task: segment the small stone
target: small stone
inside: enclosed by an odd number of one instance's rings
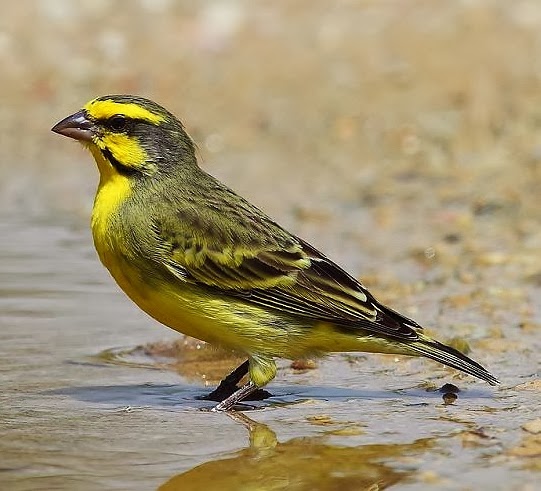
[[[299,371],[312,370],[317,368],[317,364],[315,360],[309,359],[297,359],[299,360],[295,360],[289,365],[291,369]]]
[[[342,428],[341,428],[327,432],[326,433],[327,435],[340,436],[355,436],[363,434],[365,432],[358,426],[350,426]]]
[[[335,424],[335,422],[331,416],[324,414],[320,415],[318,415],[310,416],[306,418],[309,423],[314,425],[321,426],[325,426]]]
[[[522,429],[530,433],[535,434],[540,434],[541,432],[541,417],[536,419],[528,422],[522,425]]]
[[[484,445],[488,445],[493,444],[494,438],[485,433],[484,428],[478,428],[480,429],[469,431],[465,431],[460,434],[460,439],[461,437],[463,447],[476,447]]]
[[[456,394],[461,391],[460,390],[458,387],[452,384],[448,383],[445,383],[439,390],[439,391],[446,394],[449,393]]]
[[[536,380],[529,381],[518,385],[513,388],[516,390],[539,391],[541,391],[541,379],[534,379]]]
[[[449,405],[454,403],[457,399],[458,398],[457,394],[453,393],[444,393],[442,397],[444,404]]]
[[[541,438],[536,435],[530,435],[522,440],[520,444],[510,449],[508,453],[511,455],[519,457],[541,457]]]

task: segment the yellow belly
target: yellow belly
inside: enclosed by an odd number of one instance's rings
[[[339,330],[332,324],[301,319],[267,310],[227,296],[220,296],[180,280],[168,283],[160,282],[151,285],[142,279],[138,268],[117,258],[106,257],[104,263],[122,289],[142,310],[161,323],[183,334],[211,343],[253,355],[288,358],[293,359],[333,352],[361,351],[370,352],[396,353],[401,351],[396,344],[382,338],[345,333]]]
[[[172,277],[170,282],[158,280],[150,283],[142,278],[139,270],[135,264],[127,264],[124,260],[104,254],[100,257],[120,287],[142,310],[161,323],[183,334],[214,344],[219,345],[251,355],[264,355],[294,358],[303,354],[306,347],[303,341],[302,345],[292,340],[304,337],[310,332],[309,326],[297,326],[294,322],[288,323],[274,314],[261,308],[232,298],[211,293],[205,289]],[[304,341],[309,341],[307,336]]]

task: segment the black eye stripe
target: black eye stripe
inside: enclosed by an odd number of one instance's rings
[[[121,114],[120,114],[105,118],[94,119],[98,124],[114,132],[121,133],[128,133],[132,131],[136,126],[140,125],[144,125],[147,127],[154,127],[159,126],[147,120],[143,119],[138,119],[130,118]]]
[[[105,148],[100,150],[104,156],[119,173],[123,175],[128,176],[136,174],[136,169],[130,167],[122,164],[114,157],[112,153],[109,149]]]

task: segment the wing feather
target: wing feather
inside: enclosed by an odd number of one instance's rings
[[[245,237],[235,237],[222,231],[206,237],[206,243],[190,234],[189,229],[175,228],[165,223],[156,223],[153,228],[160,235],[159,240],[165,247],[160,259],[168,270],[185,281],[190,281],[209,288],[218,289],[228,295],[240,297],[248,302],[312,320],[329,322],[353,331],[363,330],[402,340],[416,340],[421,329],[418,324],[381,304],[354,278],[308,243],[289,234],[269,219],[265,227],[258,227],[258,232],[267,230],[268,234],[258,241],[252,240],[247,246]]]

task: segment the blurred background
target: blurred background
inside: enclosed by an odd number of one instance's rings
[[[439,484],[442,489],[468,489],[468,482],[492,483],[491,489],[530,489],[540,466],[527,459],[541,455],[539,434],[521,429],[538,405],[541,303],[541,3],[536,0],[379,1],[363,0],[273,2],[251,1],[96,0],[89,2],[27,0],[3,3],[0,23],[0,214],[1,224],[0,277],[2,281],[0,350],[4,365],[4,391],[14,431],[24,434],[30,420],[21,420],[17,408],[39,407],[44,441],[54,449],[65,439],[50,414],[71,418],[75,408],[101,417],[105,410],[129,404],[100,390],[43,396],[45,389],[60,390],[87,382],[96,384],[162,382],[167,375],[119,367],[114,374],[65,367],[103,350],[176,337],[154,325],[119,293],[94,256],[88,225],[98,175],[93,160],[78,144],[49,132],[52,126],[91,99],[106,94],[131,93],[151,98],[179,116],[198,145],[201,166],[262,208],[277,221],[315,245],[366,283],[380,299],[412,316],[441,339],[475,349],[474,356],[503,379],[503,385],[492,399],[488,388],[463,400],[483,414],[450,432],[461,437],[444,460],[418,459],[419,472],[413,482]],[[355,368],[367,377],[344,379],[328,367],[335,363],[349,372],[351,359],[324,362],[316,372],[327,375],[296,375],[285,366],[280,376],[288,384],[363,386],[404,391],[436,373],[456,379],[456,373],[418,360],[402,359],[398,369],[393,359],[373,356]],[[5,447],[14,467],[49,475],[59,490],[67,483],[52,471],[58,463],[35,457],[30,434],[21,448]],[[175,472],[163,463],[163,447],[156,444],[153,454],[163,465],[150,476],[137,476],[126,452],[124,464],[138,484],[159,483]],[[442,413],[393,427],[402,440],[437,434],[439,430],[423,424]],[[163,432],[164,439],[181,430],[160,405],[167,398],[159,391],[147,399],[138,392],[132,404],[150,405],[175,428]],[[382,425],[378,406],[356,445],[372,434],[372,443],[397,444],[396,439],[378,440]],[[206,451],[204,434],[186,454],[177,472],[201,463]],[[289,438],[280,415],[306,422],[303,409],[289,407],[265,419]],[[104,423],[95,430],[93,454],[84,456],[88,465],[99,451],[102,435],[113,431]],[[215,455],[242,447],[242,437],[225,436]],[[26,489],[20,472],[12,471],[9,489]],[[341,404],[318,401],[313,412],[332,411]],[[88,476],[110,476],[100,461]],[[460,469],[457,487],[451,487],[449,469]],[[361,419],[371,410],[357,404]],[[461,448],[478,449],[464,458]],[[460,377],[461,387],[477,383]],[[191,412],[191,425],[203,415]],[[170,408],[179,401],[176,393],[168,403]],[[185,426],[189,441],[194,426]],[[206,376],[197,371],[199,385]]]
[[[541,6],[535,1],[474,1],[438,2],[409,0],[405,2],[343,1],[251,2],[243,1],[176,2],[165,0],[72,2],[65,0],[6,3],[0,24],[0,57],[2,65],[1,118],[2,209],[36,214],[86,208],[94,190],[95,172],[82,152],[48,132],[52,124],[95,96],[111,93],[133,93],[153,98],[183,119],[198,143],[205,166],[266,207],[299,206],[320,202],[365,200],[369,206],[387,199],[393,191],[383,184],[404,180],[411,193],[442,201],[434,184],[448,187],[447,201],[461,198],[465,205],[520,205],[540,179],[541,69]]]
[[[533,0],[436,2],[411,0],[403,2],[343,1],[252,2],[238,1],[175,2],[166,0],[72,2],[53,0],[9,3],[0,20],[0,58],[3,70],[0,110],[0,205],[4,214],[19,216],[67,215],[73,220],[87,221],[97,180],[95,164],[77,145],[49,132],[50,126],[94,97],[110,93],[133,93],[155,99],[180,117],[198,144],[202,166],[285,224],[333,254],[349,247],[354,269],[371,267],[355,260],[360,242],[368,253],[396,242],[402,252],[407,246],[426,250],[445,234],[455,237],[465,231],[486,234],[486,217],[497,214],[512,218],[490,238],[490,248],[501,253],[514,248],[516,237],[539,247],[538,185],[541,179],[541,30],[541,6]]]

